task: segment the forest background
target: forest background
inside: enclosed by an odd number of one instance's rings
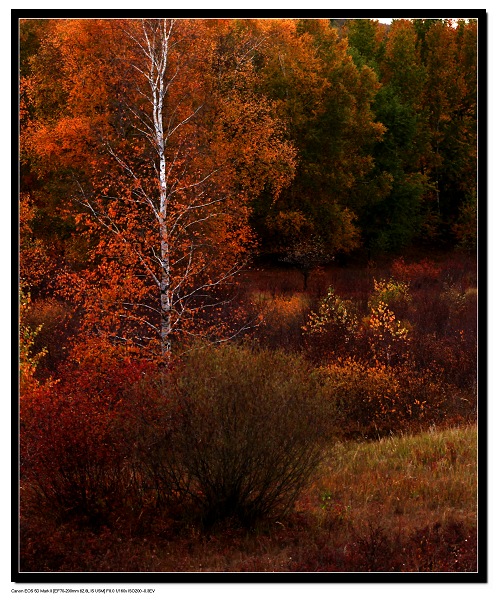
[[[246,21],[238,31],[220,20],[219,33],[205,28],[191,44],[215,44],[211,78],[189,90],[178,78],[199,68],[178,54],[175,79],[166,63],[158,86],[168,86],[163,108],[159,88],[137,89],[144,99],[133,97],[137,73],[148,67],[132,48],[141,32],[125,32],[125,24],[106,32],[107,23],[91,21],[57,23],[53,41],[35,28],[52,27],[50,20],[24,24],[21,63],[21,153],[22,159],[21,234],[21,278],[35,296],[42,289],[71,297],[85,307],[85,322],[96,321],[126,343],[150,346],[150,335],[160,337],[163,353],[168,352],[173,336],[194,335],[193,315],[198,329],[203,315],[200,297],[219,308],[215,291],[234,281],[240,261],[249,255],[291,263],[303,272],[305,290],[310,272],[316,267],[357,254],[370,260],[420,245],[441,249],[456,245],[476,249],[476,23],[396,20],[387,36],[385,24],[364,20],[336,23],[336,29],[320,21]],[[159,202],[150,186],[149,152],[157,151],[161,162]],[[116,286],[132,275],[127,285],[134,298],[115,297]],[[224,245],[223,257],[206,248],[206,240]],[[155,319],[156,309],[148,297],[160,294],[160,323]],[[154,124],[149,120],[147,101],[154,103]],[[162,118],[170,119],[167,137],[163,139]],[[105,56],[105,51],[119,57],[114,67]],[[109,48],[94,46],[109,35]],[[71,46],[71,36],[89,36]],[[59,80],[60,69],[68,71],[64,81]],[[237,194],[237,205],[226,204]],[[203,247],[193,237],[203,236]],[[103,272],[112,263],[113,274]],[[223,216],[212,213],[222,206]]]

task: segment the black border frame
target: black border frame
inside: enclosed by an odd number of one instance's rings
[[[63,584],[76,584],[80,586],[104,584],[126,584],[149,585],[171,583],[394,583],[488,583],[488,422],[487,365],[488,357],[487,342],[488,306],[487,302],[488,284],[488,221],[488,191],[487,134],[488,116],[487,93],[488,69],[487,40],[488,28],[486,9],[310,9],[294,10],[260,9],[234,9],[195,9],[175,10],[153,9],[11,9],[12,71],[12,123],[18,122],[19,58],[19,20],[23,18],[157,18],[166,16],[180,18],[438,18],[478,18],[478,26],[478,280],[478,455],[478,572],[421,573],[351,572],[326,573],[278,572],[221,573],[217,572],[146,572],[22,572],[19,568],[19,556],[18,517],[19,513],[18,478],[19,453],[18,438],[18,384],[13,402],[13,429],[16,433],[12,438],[12,529],[11,582],[18,584],[44,584],[61,586],[58,591],[64,592]],[[18,218],[19,162],[12,160],[13,181],[17,182],[12,196],[13,216],[12,221],[13,257],[18,256]],[[12,271],[13,307],[12,319],[18,319],[18,271]],[[19,158],[19,138],[13,135],[12,154]],[[13,351],[18,357],[18,340],[16,334],[13,338]]]

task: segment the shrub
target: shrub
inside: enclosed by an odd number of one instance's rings
[[[166,370],[159,371],[138,360],[131,360],[98,343],[84,355],[80,355],[80,364],[69,363],[61,371],[61,381],[50,389],[37,388],[21,399],[21,472],[24,508],[29,512],[33,506],[42,506],[46,514],[60,523],[70,521],[96,528],[126,522],[136,531],[144,530],[155,516],[198,518],[207,526],[229,518],[246,525],[268,516],[281,516],[289,509],[320,461],[322,439],[326,434],[326,422],[320,410],[318,380],[308,375],[308,365],[302,360],[280,352],[258,351],[235,347],[195,349],[181,362],[175,362]]]
[[[477,365],[478,354],[476,332],[460,330],[451,335],[447,335],[441,339],[434,334],[426,334],[422,336],[416,336],[411,343],[412,352],[416,359],[416,370],[436,371],[446,383],[457,387],[463,395],[468,395],[467,398],[472,400],[464,410],[465,413],[476,400],[478,370]]]
[[[173,435],[173,442],[188,480],[187,495],[196,505],[204,525],[208,526],[222,520],[231,519],[247,525],[267,516],[278,517],[288,511],[321,459],[321,439],[325,432],[325,421],[319,411],[318,383],[308,375],[308,366],[300,359],[280,352],[256,351],[234,346],[216,348],[196,349],[190,354],[182,367],[174,371],[172,381],[180,410],[179,428]]]
[[[418,288],[428,283],[432,284],[438,280],[442,272],[442,268],[438,266],[433,262],[427,259],[424,259],[416,263],[407,264],[403,258],[395,260],[392,264],[392,271],[393,277],[399,280],[407,282],[417,288]]]
[[[368,303],[370,310],[378,307],[382,303],[390,306],[395,305],[406,305],[411,299],[409,291],[409,284],[391,278],[390,280],[382,279],[378,280],[374,279],[374,292],[370,297]]]
[[[381,434],[388,433],[390,429],[398,427],[392,423],[397,420],[396,407],[396,401],[399,385],[391,370],[383,365],[371,367],[351,359],[342,360],[335,362],[326,367],[322,367],[319,371],[325,378],[325,396],[334,412],[334,422],[338,432],[342,433],[346,437],[376,437]]]
[[[312,334],[318,333],[322,333],[331,328],[335,328],[349,335],[355,333],[358,325],[358,321],[350,301],[346,301],[335,294],[334,290],[330,287],[326,296],[321,302],[317,312],[312,312],[309,316],[308,322],[303,328],[304,332]]]
[[[333,420],[336,434],[346,438],[362,437],[367,438],[375,438],[394,433],[417,429],[443,419],[446,396],[443,386],[434,372],[427,371],[420,374],[410,370],[409,365],[393,367],[380,363],[373,365],[350,359],[340,360],[318,370],[323,379],[323,393],[333,415]]]
[[[327,294],[320,303],[317,311],[311,312],[306,324],[302,328],[305,337],[308,355],[320,362],[325,359],[338,355],[343,356],[354,352],[361,344],[358,318],[352,302],[343,299],[335,293],[334,289],[330,287]]]
[[[447,305],[448,315],[448,322],[453,329],[464,329],[471,328],[476,329],[477,319],[477,298],[478,292],[477,288],[470,287],[464,290],[461,286],[453,285],[444,285],[443,290],[440,296],[440,300]]]
[[[87,359],[80,365],[68,364],[61,374],[60,382],[48,389],[43,388],[21,396],[21,476],[27,499],[33,499],[58,520],[76,519],[95,527],[108,523],[116,511],[129,502],[135,483],[132,466],[127,453],[127,443],[124,430],[118,426],[117,415],[126,389],[140,378],[144,365],[108,354],[101,354],[92,362]]]
[[[185,501],[189,484],[189,476],[183,469],[179,450],[176,446],[179,429],[180,414],[178,400],[171,391],[173,383],[167,372],[157,370],[147,373],[129,387],[118,407],[116,418],[116,425],[123,433],[125,452],[132,467],[141,497],[140,504],[148,507],[149,511],[157,514],[165,510],[171,513],[182,506]]]
[[[56,387],[51,393],[39,398],[39,402],[30,412],[30,418],[21,425],[21,480],[27,493],[25,499],[33,499],[57,520],[62,521],[73,518],[92,526],[99,526],[106,522],[115,505],[125,497],[127,485],[123,462],[107,416],[93,403],[75,395],[66,395]]]
[[[391,364],[397,362],[401,359],[407,357],[407,352],[409,337],[408,329],[396,318],[394,313],[384,302],[380,301],[377,305],[372,306],[370,315],[365,321],[367,334],[373,361],[387,364]]]
[[[397,364],[408,357],[408,350],[410,323],[399,321],[386,302],[388,300],[399,306],[406,303],[410,298],[407,284],[390,280],[375,281],[375,290],[368,302],[369,314],[363,317],[361,322],[353,304],[350,300],[344,300],[330,287],[327,295],[321,302],[317,311],[310,313],[308,321],[302,328],[308,342],[307,348],[309,355],[317,358],[322,361],[331,359],[349,357],[358,358],[373,365],[378,363]]]

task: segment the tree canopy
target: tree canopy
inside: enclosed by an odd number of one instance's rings
[[[200,335],[212,338],[232,335],[221,317],[241,268],[254,255],[272,256],[304,266],[354,252],[398,252],[415,243],[476,244],[477,20],[394,20],[389,29],[371,19],[347,20],[339,24],[323,19],[24,19],[20,21],[21,226],[21,278],[34,298],[56,294],[77,305],[86,336],[108,336],[135,351],[167,356],[172,343]]]

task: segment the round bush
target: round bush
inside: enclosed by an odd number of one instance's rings
[[[180,458],[185,476],[188,480],[187,493],[199,509],[204,524],[208,526],[218,521],[232,519],[246,525],[264,517],[279,517],[289,509],[321,460],[323,437],[326,433],[325,421],[320,413],[319,386],[309,374],[309,368],[301,359],[279,352],[259,351],[233,346],[215,348],[195,349],[183,365],[172,372],[171,390],[175,394],[181,416],[172,439],[168,435],[166,443],[173,444],[176,456]]]

